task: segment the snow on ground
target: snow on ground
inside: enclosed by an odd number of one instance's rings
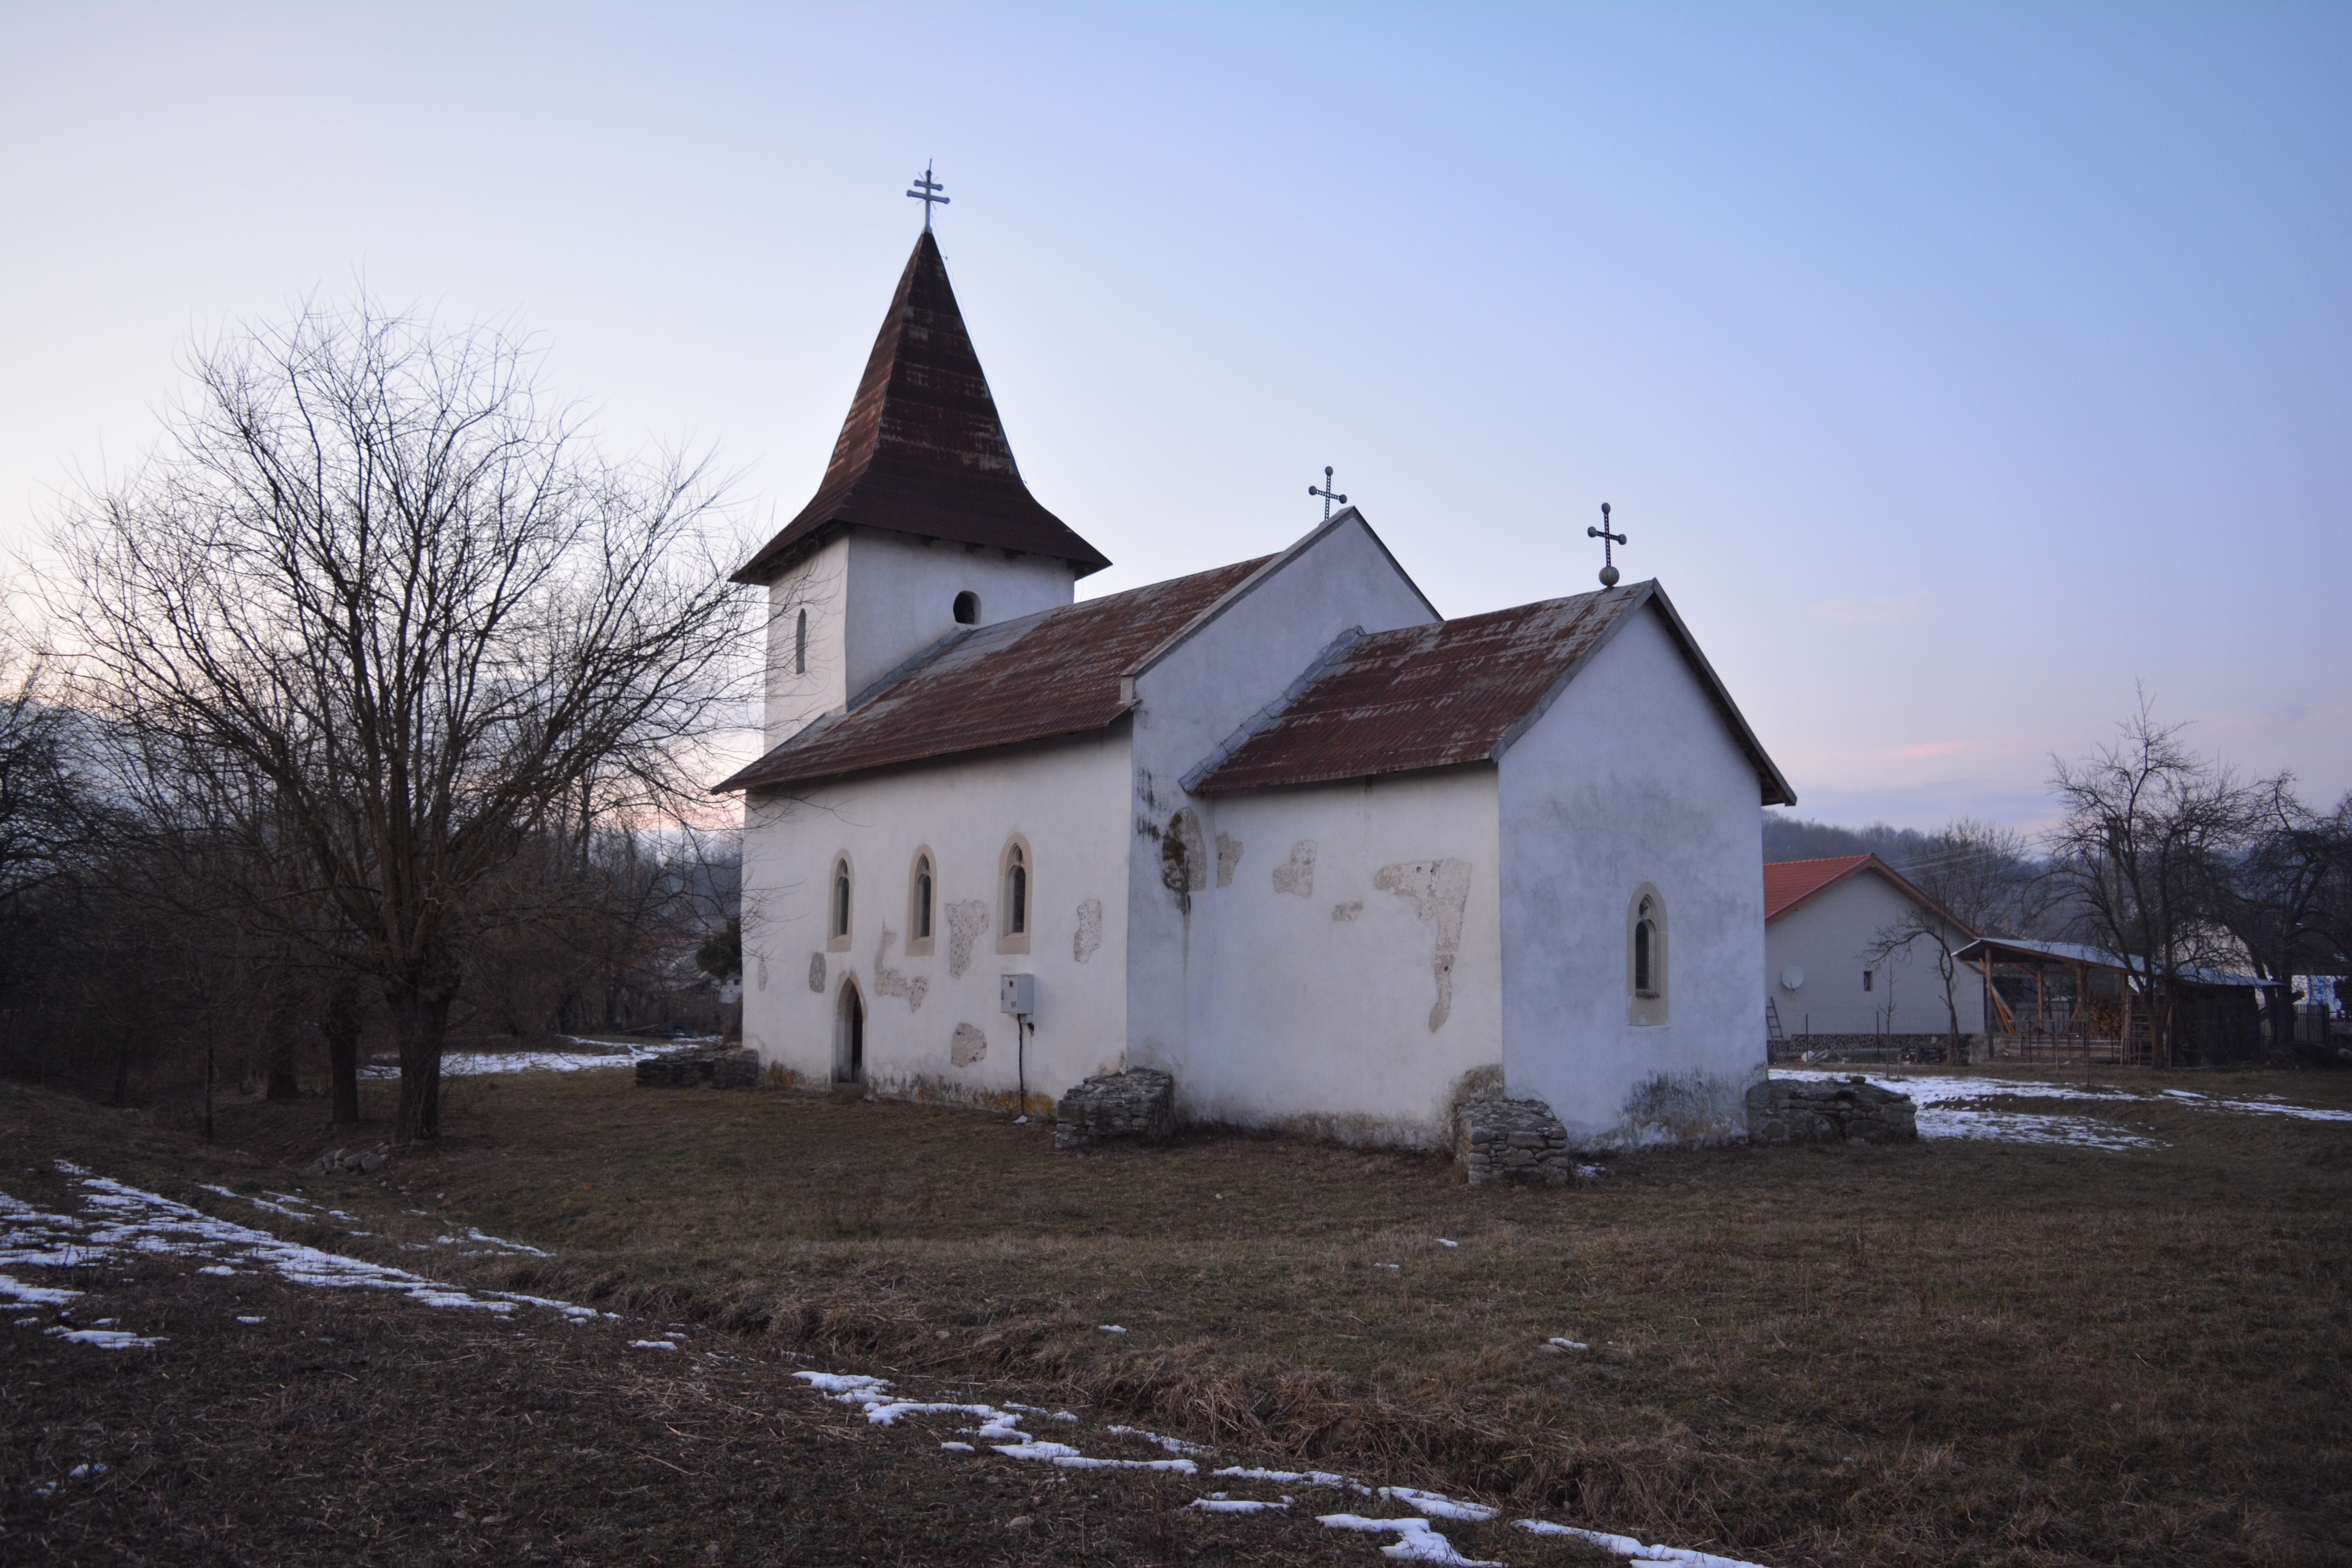
[[[468,1076],[530,1071],[570,1071],[633,1067],[635,1062],[716,1044],[716,1037],[662,1042],[619,1045],[565,1036],[578,1049],[571,1051],[446,1052],[441,1060],[442,1076]],[[396,1063],[374,1063],[362,1068],[360,1077],[378,1080],[397,1079],[400,1071]]]
[[[464,1289],[403,1270],[300,1245],[83,1170],[61,1160],[57,1166],[82,1189],[80,1215],[54,1214],[0,1193],[0,1268],[84,1268],[133,1256],[187,1259],[198,1273],[230,1277],[247,1269],[271,1272],[291,1283],[328,1289],[370,1289],[392,1291],[425,1305],[512,1314],[519,1305],[547,1309],[575,1321],[614,1316],[573,1304],[516,1293]],[[131,1348],[154,1342],[128,1331],[58,1331],[68,1339],[108,1348]],[[0,1293],[32,1301],[18,1290],[35,1290],[42,1303],[61,1305],[81,1292],[56,1288],[18,1286],[12,1276],[0,1275],[13,1289]],[[312,1217],[279,1203],[251,1200],[266,1210],[298,1218]]]
[[[2178,1088],[2147,1092],[2112,1084],[2074,1083],[2040,1079],[1885,1075],[1870,1080],[1910,1095],[1917,1105],[1917,1130],[1925,1139],[1979,1139],[2069,1145],[2115,1151],[2158,1147],[2156,1140],[2098,1118],[1986,1108],[1990,1099],[2082,1100],[2147,1105],[2171,1103],[2220,1111],[2280,1115],[2313,1121],[2352,1121],[2352,1112],[2296,1105],[2275,1096],[2232,1100]],[[1845,1081],[1852,1072],[1828,1069],[1776,1070],[1775,1076],[1816,1081]]]

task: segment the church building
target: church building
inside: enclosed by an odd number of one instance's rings
[[[1659,584],[1649,581],[1447,620],[1352,506],[1259,557],[1081,601],[1076,585],[1108,560],[1032,496],[1016,467],[931,233],[907,262],[817,494],[737,575],[769,593],[764,754],[719,787],[744,794],[744,1043],[800,1082],[1042,1112],[1085,1077],[1145,1066],[1172,1074],[1179,1118],[1412,1147],[1444,1142],[1456,1100],[1480,1091],[1547,1101],[1578,1148],[1734,1137],[1765,1059],[1761,811],[1794,799]]]

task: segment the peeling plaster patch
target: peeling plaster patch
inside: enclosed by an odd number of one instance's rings
[[[1433,1033],[1443,1027],[1449,1015],[1452,997],[1452,974],[1460,945],[1472,868],[1470,862],[1454,859],[1434,859],[1429,861],[1392,864],[1376,872],[1373,888],[1412,899],[1423,922],[1435,921],[1437,929],[1433,966],[1438,995],[1429,1016],[1429,1029]]]
[[[1705,1074],[1660,1074],[1639,1084],[1629,1093],[1622,1108],[1622,1121],[1615,1141],[1633,1144],[1723,1142],[1744,1132],[1745,1104],[1742,1088],[1727,1079]]]
[[[1315,862],[1318,851],[1317,840],[1305,840],[1293,845],[1286,862],[1272,868],[1272,886],[1276,892],[1293,894],[1305,899],[1312,896]]]
[[[820,952],[812,953],[808,974],[808,985],[812,993],[822,994],[826,991],[826,963],[824,954]],[[763,962],[761,978],[762,989],[765,984],[765,967]]]
[[[950,1060],[959,1068],[967,1068],[985,1058],[987,1047],[986,1037],[982,1031],[968,1023],[958,1023],[951,1039]]]
[[[1189,906],[1189,893],[1207,888],[1207,851],[1199,818],[1190,807],[1176,811],[1161,838],[1161,872],[1163,884]]]
[[[1348,922],[1356,921],[1361,914],[1363,905],[1360,900],[1335,904],[1331,918],[1336,922]]]
[[[1244,842],[1221,831],[1216,839],[1217,859],[1216,883],[1221,889],[1231,885],[1244,852]]]
[[[987,905],[983,900],[972,900],[947,904],[946,910],[950,943],[950,973],[951,977],[961,977],[969,967],[974,945],[978,938],[989,930],[990,921]]]
[[[1076,909],[1076,927],[1073,942],[1073,959],[1079,963],[1086,963],[1100,946],[1103,914],[1101,900],[1090,898],[1081,902]]]
[[[757,960],[756,981],[758,989],[763,993],[767,988],[769,974],[767,959],[762,955]]]
[[[876,993],[881,996],[898,996],[908,1000],[910,1011],[919,1009],[928,991],[928,978],[919,975],[909,981],[901,972],[887,967],[884,962],[897,936],[886,923],[882,928],[874,970]]]

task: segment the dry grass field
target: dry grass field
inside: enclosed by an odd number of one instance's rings
[[[2154,1100],[2031,1102],[2130,1127],[2157,1146],[2126,1152],[1967,1141],[1877,1149],[1668,1151],[1607,1161],[1605,1173],[1569,1190],[1468,1190],[1447,1162],[1256,1137],[1192,1134],[1163,1147],[1054,1153],[1045,1130],[971,1111],[781,1092],[639,1091],[619,1071],[473,1078],[457,1084],[442,1149],[398,1155],[381,1179],[298,1173],[329,1142],[318,1104],[233,1106],[211,1151],[135,1114],[0,1087],[0,1179],[60,1155],[183,1197],[200,1181],[261,1180],[341,1207],[351,1220],[276,1229],[442,1277],[694,1323],[754,1352],[801,1352],[835,1369],[1013,1390],[1271,1460],[1292,1458],[1771,1564],[2327,1563],[2352,1560],[2352,1127]],[[1331,1542],[1284,1529],[1268,1535],[1097,1540],[1097,1558],[1321,1561]],[[2117,1077],[2105,1079],[2352,1108],[2352,1076]],[[474,1227],[554,1255],[484,1257],[435,1239]],[[950,1535],[909,1560],[984,1560],[1002,1535]]]

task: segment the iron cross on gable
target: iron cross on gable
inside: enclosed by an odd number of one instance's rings
[[[1322,497],[1324,503],[1324,520],[1328,521],[1334,501],[1344,506],[1349,499],[1343,494],[1337,493],[1331,487],[1334,470],[1332,467],[1326,465],[1324,485],[1319,488],[1310,484],[1309,490],[1310,497]]]
[[[1604,542],[1604,565],[1598,576],[1603,587],[1613,587],[1620,581],[1620,574],[1613,564],[1612,544],[1628,542],[1625,534],[1610,532],[1611,504],[1604,501],[1601,505],[1602,523],[1598,527],[1587,527],[1588,538],[1598,537]]]
[[[950,198],[940,193],[944,191],[944,184],[932,179],[932,164],[928,160],[924,174],[913,182],[915,187],[905,193],[908,197],[923,201],[925,207],[924,228],[927,233],[931,230],[932,208],[934,205],[950,205]]]

